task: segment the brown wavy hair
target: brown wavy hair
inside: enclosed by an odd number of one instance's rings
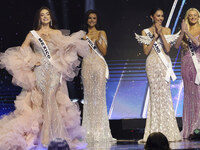
[[[40,12],[44,9],[48,10],[52,21],[52,24],[51,22],[49,26],[51,26],[49,27],[53,29],[57,29],[57,27],[56,22],[51,11],[48,7],[44,6],[42,7],[38,10],[37,11],[35,15],[35,16],[33,24],[33,29],[36,30],[40,30],[41,26],[40,19]]]

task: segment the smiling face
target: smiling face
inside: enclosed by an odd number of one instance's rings
[[[154,15],[150,17],[153,19],[154,23],[162,24],[162,23],[164,19],[164,14],[162,10],[158,10],[153,14]]]
[[[189,10],[188,17],[188,22],[190,25],[194,25],[194,24],[198,23],[199,17],[199,15],[197,11],[193,10],[191,10],[190,12]]]
[[[46,9],[42,9],[40,12],[40,22],[43,24],[49,24],[51,21],[51,17],[50,12]]]
[[[88,19],[87,23],[89,27],[95,27],[95,26],[97,23],[97,15],[94,13],[90,13],[88,17]]]

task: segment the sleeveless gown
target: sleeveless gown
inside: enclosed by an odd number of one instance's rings
[[[109,142],[115,140],[112,138],[107,111],[106,98],[106,76],[105,78],[106,70],[106,66],[101,58],[92,50],[91,50],[88,56],[83,59],[82,70],[82,77],[84,89],[84,98],[83,117],[83,121],[82,125],[86,130],[86,141],[90,143],[93,142]]]
[[[149,135],[154,132],[160,132],[164,134],[170,142],[171,141],[179,141],[181,140],[181,136],[178,127],[173,106],[170,87],[170,81],[169,83],[165,81],[166,72],[166,68],[165,66],[153,48],[152,49],[146,60],[146,71],[149,85],[150,89],[150,97],[148,105],[147,116],[145,130],[143,138],[141,141],[146,142]],[[137,38],[138,42],[146,45],[150,44],[151,40],[146,36],[139,36],[138,34],[139,39]],[[174,43],[174,38],[169,36],[174,36],[169,34],[167,39],[168,43]],[[170,61],[170,57],[164,53],[164,55],[168,61]],[[163,46],[163,45],[160,39],[156,41]]]
[[[200,127],[200,85],[196,85],[195,82],[196,74],[196,70],[193,63],[192,58],[189,51],[188,50],[186,51],[182,51],[181,64],[181,70],[184,86],[184,98],[183,113],[183,117],[182,121],[183,123],[183,127],[182,134],[183,138],[188,138],[190,134],[192,134],[195,129],[199,129]],[[198,47],[192,46],[195,47],[195,51],[197,58],[200,64],[200,47]],[[198,38],[199,36],[195,37]]]

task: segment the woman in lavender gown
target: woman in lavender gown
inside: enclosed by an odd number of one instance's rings
[[[183,80],[184,86],[184,96],[183,117],[183,127],[182,134],[183,138],[188,138],[190,134],[192,134],[194,130],[195,129],[200,127],[200,85],[195,84],[195,79],[197,74],[191,55],[189,49],[189,42],[187,41],[191,40],[191,44],[195,51],[196,55],[198,61],[200,61],[200,46],[199,48],[200,42],[200,14],[198,10],[194,8],[190,8],[186,13],[185,18],[182,22],[181,27],[181,33],[175,45],[176,48],[178,49],[180,45],[182,50],[181,57],[181,72]]]

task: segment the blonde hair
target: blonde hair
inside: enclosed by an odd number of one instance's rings
[[[196,11],[198,15],[199,19],[198,20],[198,24],[200,24],[200,11],[199,13],[198,9],[194,8],[189,8],[191,9],[188,9],[185,15],[184,20],[187,25],[188,30],[189,32],[190,27],[189,29],[190,25],[188,20],[189,12],[192,11]],[[183,51],[184,50],[186,50],[188,46],[188,42],[186,41],[188,41],[188,37],[186,35],[182,42]]]
[[[200,12],[195,8],[191,8],[189,9],[188,9],[185,15],[184,21],[185,21],[188,26],[189,27],[190,26],[188,20],[188,16],[190,11],[196,11],[199,17],[198,24],[200,24]],[[189,28],[188,28],[188,29],[189,29]]]

